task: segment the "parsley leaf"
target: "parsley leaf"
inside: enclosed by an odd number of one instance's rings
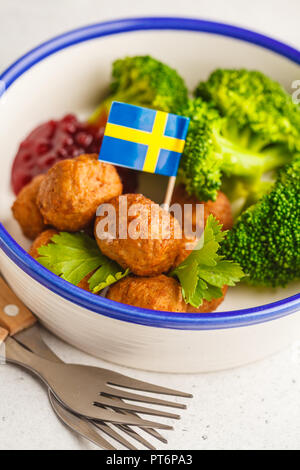
[[[45,267],[54,273],[73,284],[77,286],[83,278],[94,271],[88,281],[91,291],[95,293],[112,284],[122,278],[128,275],[129,269],[124,270],[115,262],[111,260],[101,253],[95,240],[82,232],[75,233],[61,232],[52,237],[49,244],[38,248],[38,252],[40,256],[37,260]]]
[[[224,260],[222,256],[218,255],[218,251],[222,242],[226,236],[227,232],[221,230],[222,227],[211,214],[208,218],[204,231],[196,247],[186,259],[176,268],[169,274],[173,277],[177,277],[181,284],[183,296],[186,302],[197,308],[201,306],[204,300],[210,301],[215,298],[222,297],[222,287],[225,285],[233,286],[245,276],[239,264],[231,261]]]
[[[176,274],[181,284],[183,296],[187,303],[191,303],[195,294],[196,289],[198,281],[198,266],[196,261],[191,260],[187,270],[185,266],[182,266],[183,262],[170,274],[172,275]]]
[[[100,267],[90,278],[88,282],[91,290],[94,294],[114,283],[127,276],[130,272],[128,268],[123,272],[122,269],[117,263],[111,260],[107,259],[107,262]]]

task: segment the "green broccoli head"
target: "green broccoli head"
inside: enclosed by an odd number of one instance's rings
[[[291,96],[279,84],[260,72],[243,69],[238,70],[218,69],[212,73],[207,81],[199,84],[195,91],[195,95],[214,102],[222,115],[227,117],[226,124],[223,129],[223,135],[235,140],[241,145],[258,152],[262,151],[267,147],[274,145],[278,146],[282,145],[290,152],[300,151],[300,109],[292,100]]]
[[[189,128],[178,174],[178,178],[184,183],[189,194],[195,194],[201,200],[215,200],[221,184],[222,175],[221,166],[222,157],[214,134],[218,134],[222,120],[218,112],[215,107],[199,98],[194,100],[190,100],[188,106],[183,112],[185,116],[190,117],[190,121]]]
[[[284,286],[289,282],[300,278],[300,201],[299,197],[300,191],[300,155],[297,155],[291,163],[280,169],[277,180],[269,193],[263,196],[261,200],[241,214],[236,223],[222,244],[222,253],[227,258],[239,263],[244,271],[249,275],[249,282],[254,285],[273,286]]]
[[[269,148],[260,152],[244,146],[245,142],[238,142],[236,135],[229,136],[224,132],[228,127],[228,120],[226,116],[221,116],[219,111],[212,102],[207,102],[200,97],[190,101],[188,106],[182,113],[190,118],[190,124],[185,147],[181,161],[179,172],[179,176],[186,186],[188,192],[197,196],[199,200],[215,200],[225,177],[230,181],[230,187],[238,186],[238,193],[246,199],[253,199],[253,194],[257,192],[262,175],[283,165],[291,158],[289,152],[283,151],[282,147],[278,148]],[[236,186],[234,181],[239,182]],[[261,188],[265,185],[261,184]]]
[[[127,57],[123,59],[116,60],[113,65],[112,76],[113,80],[110,86],[110,93],[106,100],[102,103],[90,118],[90,123],[95,123],[99,120],[99,116],[104,113],[108,114],[112,101],[118,101],[151,108],[167,112],[178,113],[187,106],[188,96],[187,89],[184,81],[174,69],[159,61],[149,56],[138,56],[134,57]]]

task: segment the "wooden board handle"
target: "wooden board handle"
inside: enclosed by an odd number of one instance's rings
[[[4,342],[8,335],[9,334],[8,331],[0,327],[0,347],[3,342]]]
[[[3,278],[0,278],[0,326],[1,326],[8,330],[10,335],[12,336],[25,329],[35,324],[36,320],[37,321],[30,311],[16,295],[4,280]]]

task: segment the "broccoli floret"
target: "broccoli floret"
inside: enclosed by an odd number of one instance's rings
[[[265,195],[259,202],[249,208],[239,216],[234,226],[222,244],[221,251],[224,256],[240,264],[245,273],[249,275],[249,282],[254,285],[273,286],[284,286],[289,282],[300,278],[300,155],[297,155],[291,163],[280,169],[277,180],[269,193]]]
[[[244,70],[229,70],[219,69],[212,73],[208,80],[199,84],[195,91],[196,99],[193,106],[189,107],[191,122],[185,151],[182,160],[180,173],[187,186],[187,190],[202,199],[214,199],[223,180],[226,184],[222,188],[233,201],[240,198],[244,200],[240,210],[257,201],[262,194],[269,188],[270,182],[263,181],[263,175],[289,162],[294,154],[300,151],[300,110],[281,86],[260,72]],[[214,106],[221,116],[212,121],[208,116],[206,120],[202,98],[210,109]],[[193,182],[193,172],[196,178]],[[201,119],[196,116],[200,113]]]
[[[223,136],[235,141],[242,146],[257,152],[263,151],[266,147],[283,145],[286,149],[292,152],[300,151],[300,109],[292,100],[291,96],[283,89],[281,85],[260,72],[243,69],[238,70],[218,69],[212,73],[207,81],[199,84],[195,91],[195,96],[199,96],[214,103],[220,112],[222,116],[226,116],[226,124],[222,130]]]
[[[258,201],[270,190],[274,183],[274,179],[262,180],[260,176],[256,177],[229,177],[223,176],[222,182],[221,191],[225,193],[231,202],[231,208],[234,219],[243,211]]]
[[[179,171],[179,177],[185,184],[188,192],[197,196],[199,200],[215,200],[219,189],[221,188],[223,176],[227,176],[230,180],[232,186],[234,178],[243,184],[244,192],[249,193],[252,187],[257,187],[262,175],[283,165],[291,158],[290,153],[280,148],[269,148],[259,151],[250,147],[244,146],[244,141],[238,143],[236,136],[230,137],[223,130],[228,128],[227,118],[222,116],[212,102],[205,102],[201,97],[190,101],[188,107],[182,112],[191,119],[188,133]]]
[[[118,101],[151,108],[167,112],[175,113],[179,113],[182,108],[186,107],[188,99],[187,89],[183,79],[178,74],[174,69],[159,61],[149,56],[137,56],[116,60],[113,64],[112,74],[113,80],[110,86],[110,93],[106,100],[99,106],[89,120],[92,123],[97,123],[101,115],[108,114],[112,101]]]
[[[201,200],[215,200],[218,190],[221,184],[221,176],[220,161],[221,157],[219,148],[214,135],[219,131],[221,119],[217,110],[211,105],[199,99],[195,100],[190,100],[188,108],[183,111],[184,116],[190,117],[190,123],[183,153],[178,173],[178,179],[184,182],[186,189],[189,194],[195,194]]]

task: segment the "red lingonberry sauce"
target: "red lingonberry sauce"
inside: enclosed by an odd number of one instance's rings
[[[51,120],[36,127],[25,139],[21,144],[15,157],[12,168],[11,179],[12,188],[16,194],[37,175],[45,172],[57,162],[61,160],[73,158],[81,154],[99,153],[100,148],[104,132],[104,126],[100,127],[97,126],[79,122],[74,115],[68,114],[60,120]],[[120,168],[120,175],[122,179],[124,187],[124,192],[135,192],[137,185],[137,176],[136,172],[126,169]]]

